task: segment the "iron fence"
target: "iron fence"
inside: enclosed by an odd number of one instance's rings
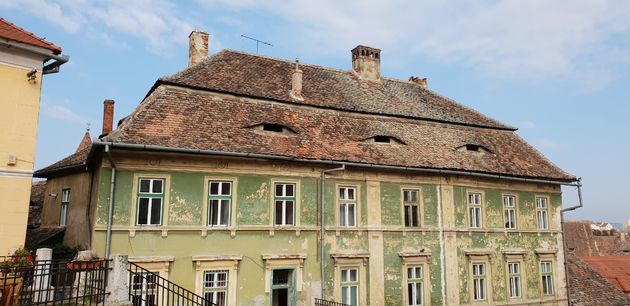
[[[129,296],[130,300],[134,306],[169,306],[173,305],[182,306],[221,306],[214,303],[210,300],[169,281],[158,274],[145,269],[134,263],[129,263],[128,269],[129,273]]]
[[[46,260],[34,261],[29,257],[8,257],[0,258],[0,306],[19,305],[100,305],[104,304],[106,295],[106,281],[109,268],[109,261],[105,260],[76,261],[68,260]]]
[[[317,298],[315,298],[315,306],[352,306],[350,305],[330,300],[325,300]]]

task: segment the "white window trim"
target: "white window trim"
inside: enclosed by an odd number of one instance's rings
[[[232,255],[218,256],[210,255],[208,256],[192,256],[192,260],[195,266],[195,293],[198,295],[203,296],[204,288],[204,275],[206,271],[224,270],[228,270],[228,281],[227,306],[233,306],[237,305],[237,295],[236,295],[238,280],[238,267],[239,263],[242,259],[242,256],[238,255]]]
[[[300,227],[300,206],[301,196],[300,180],[291,178],[283,179],[272,179],[270,183],[270,208],[269,213],[270,211],[269,225],[273,228],[278,229]],[[294,225],[275,225],[275,188],[276,184],[294,184],[295,188],[294,193],[295,193],[294,214]]]
[[[264,262],[265,270],[265,292],[270,294],[273,275],[273,270],[279,268],[294,269],[296,274],[295,281],[295,292],[301,292],[303,285],[304,262],[308,255],[304,253],[293,253],[291,254],[263,254],[262,258]]]
[[[540,296],[544,299],[554,298],[558,296],[558,291],[560,288],[558,273],[560,268],[557,263],[557,257],[558,249],[535,249],[538,259],[537,263],[538,267],[538,281],[540,292]],[[543,294],[541,263],[545,261],[551,262],[552,279],[552,283],[553,295],[547,295]]]
[[[424,209],[423,192],[421,187],[417,186],[409,186],[403,185],[405,186],[401,186],[401,191],[400,195],[401,199],[401,215],[402,221],[401,225],[406,229],[416,229],[424,227],[424,214],[425,216]],[[405,227],[405,212],[404,191],[406,190],[412,190],[417,191],[418,195],[418,213],[419,215],[418,226],[413,226]]]
[[[507,299],[511,301],[518,301],[527,300],[527,269],[524,269],[525,265],[525,259],[527,251],[523,249],[504,249],[503,252],[505,263],[506,295]],[[510,297],[510,291],[509,276],[508,263],[515,263],[513,262],[519,263],[520,267],[520,290],[521,296],[517,298]]]
[[[238,182],[237,177],[225,176],[204,176],[204,204],[202,210],[202,225],[210,230],[219,230],[232,229],[236,227],[236,215],[238,204],[238,199],[237,194]],[[228,226],[212,226],[208,224],[209,222],[208,217],[209,219],[209,182],[214,181],[230,182],[232,183],[230,211],[230,220]]]
[[[534,202],[536,214],[535,219],[536,217],[536,226],[538,230],[549,230],[551,229],[550,218],[550,199],[548,196],[540,195],[535,195],[535,200]],[[544,214],[545,216],[546,228],[544,228],[540,226],[539,217],[539,212],[545,212]],[[545,199],[545,201],[546,207],[542,209],[538,207],[538,201],[539,197],[541,199]]]
[[[493,305],[493,277],[491,261],[492,257],[492,250],[465,250],[464,252],[467,254],[469,262],[468,266],[469,270],[469,298],[471,304],[484,304]],[[485,266],[485,279],[486,299],[482,300],[474,300],[474,287],[473,264],[478,264],[482,262]]]
[[[404,305],[408,305],[408,278],[407,269],[410,267],[418,266],[422,267],[423,275],[423,289],[424,305],[430,305],[431,298],[430,267],[430,262],[429,262],[431,254],[430,252],[416,252],[412,253],[410,252],[406,253],[402,251],[399,255],[402,261],[402,271],[403,279],[402,277],[403,291],[403,301]]]
[[[485,208],[486,208],[485,201],[485,195],[483,191],[479,190],[475,190],[471,189],[472,190],[467,190],[466,195],[465,201],[466,205],[466,217],[467,215],[466,224],[467,228],[472,229],[481,229],[485,228],[485,217],[486,213]],[[473,207],[478,207],[475,205],[470,205],[469,199],[471,194],[480,194],[480,200],[479,209],[481,216],[479,219],[481,224],[476,227],[471,227],[471,218],[470,209]]]
[[[503,194],[502,195],[502,200],[501,205],[502,203],[503,221],[503,228],[504,230],[513,231],[517,231],[519,228],[519,208],[518,210],[519,202],[519,198],[516,194],[512,193],[505,193]],[[508,221],[505,217],[505,213],[507,209],[513,209],[514,211],[514,227],[512,228],[506,228],[505,225]],[[504,201],[505,197],[513,197],[514,201],[514,206],[511,208],[506,208],[505,203]]]
[[[349,268],[358,268],[359,278],[359,294],[358,305],[367,305],[366,284],[367,280],[366,271],[366,267],[368,263],[369,254],[354,254],[330,253],[334,261],[334,299],[337,301],[341,301],[341,270]]]
[[[358,202],[358,188],[355,186],[342,185],[338,185],[336,189],[337,205],[336,210],[337,208],[338,221],[337,226],[342,227],[346,227],[353,228],[358,226],[358,215],[357,215],[359,203]],[[354,200],[344,199],[340,199],[339,195],[342,188],[346,189],[346,194],[348,193],[347,190],[354,189]],[[348,225],[349,223],[347,204],[354,204],[354,225]],[[346,224],[341,226],[341,217],[340,212],[342,204],[346,204]]]
[[[170,174],[158,173],[134,173],[133,180],[133,186],[131,198],[132,203],[131,208],[131,213],[129,223],[130,227],[145,227],[143,228],[152,227],[156,227],[156,228],[168,226],[169,218],[169,210],[170,188]],[[140,179],[164,179],[164,186],[163,184],[164,191],[164,197],[162,205],[162,217],[161,215],[162,224],[158,225],[137,225],[137,211],[139,203],[138,204],[139,182]]]
[[[339,182],[335,184],[335,192],[334,196],[335,202],[335,227],[342,228],[355,228],[361,226],[361,185],[351,182]],[[355,226],[340,226],[340,211],[339,188],[355,188]]]
[[[71,199],[71,188],[69,187],[63,187],[61,193],[60,209],[59,222],[59,226],[67,226],[68,217],[70,201]],[[67,199],[64,199],[65,193],[66,190],[67,192]]]

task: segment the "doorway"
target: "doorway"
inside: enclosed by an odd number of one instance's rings
[[[272,301],[271,306],[290,306],[294,305],[294,301],[295,297],[294,294],[295,290],[294,285],[295,285],[294,276],[294,269],[273,269],[272,279],[271,292]]]

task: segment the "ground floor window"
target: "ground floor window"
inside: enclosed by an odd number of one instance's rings
[[[153,306],[157,305],[158,297],[157,283],[158,273],[149,273],[145,272],[143,273],[134,273],[131,279],[132,280],[131,287],[131,297],[133,306]]]
[[[358,306],[359,294],[359,273],[358,268],[346,268],[341,270],[341,303],[354,306]]]
[[[553,295],[553,281],[552,262],[550,261],[543,261],[540,263],[541,269],[542,287],[544,296],[545,295]]]
[[[214,271],[205,271],[204,274],[203,295],[209,306],[226,306],[228,293],[229,271],[227,270],[216,270]]]
[[[473,289],[473,301],[479,301],[486,300],[487,296],[486,279],[486,268],[485,263],[472,263]]]
[[[417,266],[413,267],[407,267],[407,296],[408,306],[420,306],[424,305],[423,275],[422,266]]]
[[[521,278],[520,263],[516,262],[509,262],[508,265],[509,294],[510,298],[521,298]]]
[[[274,306],[289,306],[294,304],[295,296],[295,290],[294,269],[274,269],[272,273],[272,282],[271,286],[272,304]]]

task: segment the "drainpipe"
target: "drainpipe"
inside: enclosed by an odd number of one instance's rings
[[[69,56],[65,55],[57,55],[32,48],[29,48],[22,45],[6,39],[2,39],[0,42],[0,46],[5,46],[9,48],[13,48],[37,54],[46,57],[46,60],[51,59],[55,61],[43,67],[43,74],[55,73],[59,72],[60,66],[64,64],[69,61]]]
[[[108,217],[106,239],[105,257],[107,260],[110,256],[111,239],[112,231],[113,208],[114,204],[114,192],[116,172],[116,167],[113,158],[109,149],[109,145],[105,145],[105,152],[112,166],[111,180],[110,185],[110,192],[108,212]]]
[[[578,205],[566,208],[561,210],[561,228],[563,243],[564,266],[565,270],[565,281],[566,281],[568,305],[572,305],[571,301],[571,297],[569,287],[569,277],[567,253],[567,246],[565,237],[564,232],[564,213],[566,212],[575,210],[582,207],[583,205],[581,190],[582,185],[581,178],[578,178],[576,186],[577,186],[578,200],[579,201]]]
[[[321,205],[320,214],[320,250],[321,272],[321,299],[325,301],[325,292],[326,288],[325,281],[325,260],[324,262],[325,254],[325,249],[324,245],[325,237],[325,224],[324,220],[325,214],[325,179],[326,173],[337,171],[345,171],[345,164],[342,164],[341,167],[331,169],[323,170],[321,174],[320,185],[320,201]]]
[[[437,192],[437,203],[438,221],[439,239],[440,253],[441,285],[442,305],[446,305],[445,267],[445,244],[444,233],[442,209],[442,204],[441,206],[442,201],[441,197],[442,185],[442,180],[440,177],[440,182],[438,186],[436,186]]]

